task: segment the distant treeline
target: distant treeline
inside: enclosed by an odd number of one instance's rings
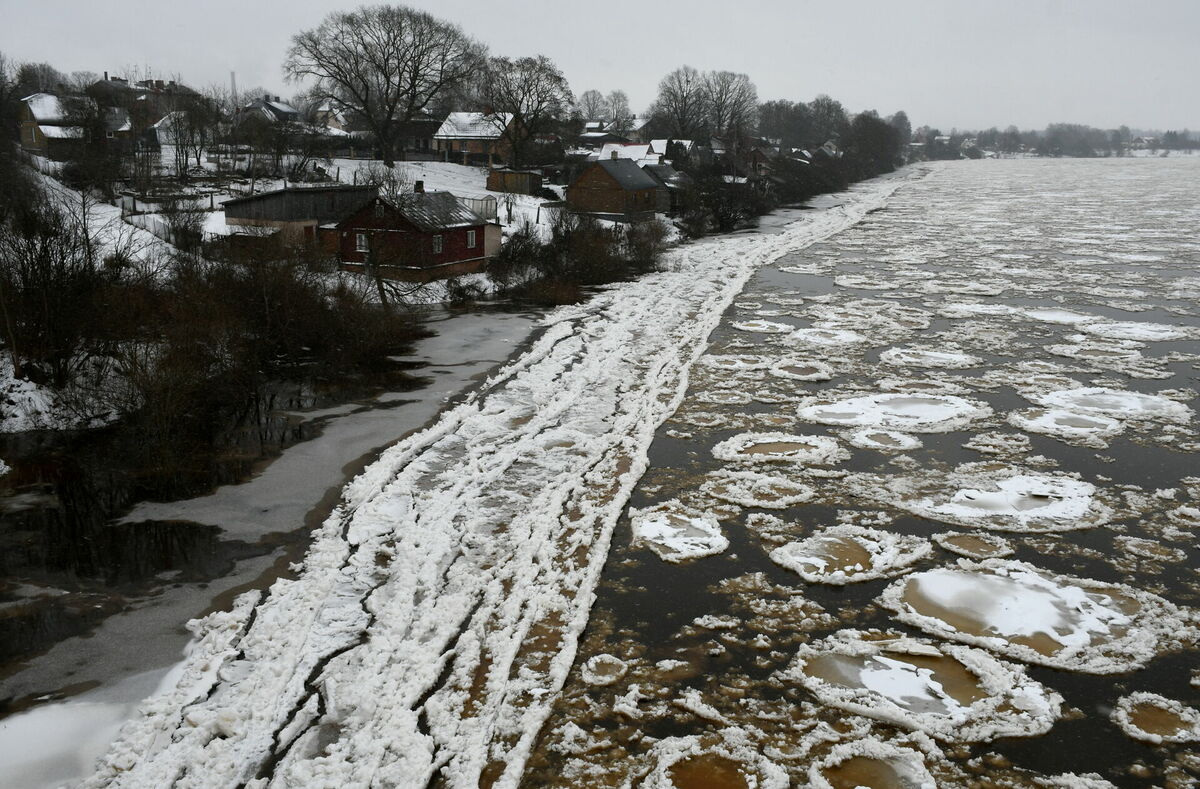
[[[946,135],[936,128],[922,127],[913,134],[915,157],[931,159],[979,158],[989,153],[1004,154],[1022,153],[1051,157],[1098,157],[1123,156],[1134,150],[1163,151],[1194,150],[1200,148],[1200,135],[1186,129],[1178,131],[1134,133],[1128,126],[1105,130],[1081,124],[1055,123],[1042,130],[1021,130],[1012,125],[1002,131],[995,127],[980,131],[953,130]]]

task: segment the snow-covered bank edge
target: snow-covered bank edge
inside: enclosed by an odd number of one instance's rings
[[[235,612],[211,617],[196,627],[200,640],[177,687],[143,705],[141,717],[127,725],[87,786],[160,786],[185,775],[196,786],[324,783],[422,786],[440,769],[449,786],[476,786],[485,772],[501,787],[516,787],[531,749],[573,662],[578,638],[586,625],[611,536],[630,492],[645,469],[647,453],[657,427],[676,409],[688,385],[688,373],[722,314],[759,267],[856,224],[918,170],[855,187],[844,205],[798,222],[777,236],[718,239],[681,248],[668,256],[669,270],[609,289],[586,304],[557,310],[532,348],[431,427],[398,443],[346,488],[343,504],[316,533],[299,579],[278,581],[257,607],[240,600]]]

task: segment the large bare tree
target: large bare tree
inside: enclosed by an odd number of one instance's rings
[[[412,119],[445,92],[455,88],[477,72],[484,55],[483,47],[453,24],[404,6],[377,5],[331,14],[317,27],[294,35],[284,67],[290,79],[312,81],[313,93],[361,116],[376,136],[385,165],[393,166],[396,156],[396,143],[399,127]]]
[[[577,108],[583,119],[589,121],[602,119],[606,113],[606,100],[602,93],[598,90],[590,89],[582,93],[579,97]]]
[[[651,112],[671,138],[692,139],[701,133],[707,117],[706,97],[702,75],[694,68],[686,65],[665,76],[659,84],[658,95]]]
[[[736,140],[748,134],[752,129],[757,119],[758,103],[757,91],[753,83],[746,74],[724,71],[715,71],[704,74],[703,85],[710,128],[714,134]]]
[[[573,98],[567,81],[554,63],[543,55],[513,59],[502,57],[491,58],[478,87],[480,103],[491,109],[501,128],[501,135],[511,148],[513,164],[523,164],[526,158],[530,142],[535,136],[552,129],[571,109]],[[506,124],[499,121],[504,115],[511,116]]]
[[[634,120],[634,116],[630,108],[627,94],[620,90],[613,90],[606,98],[606,116],[610,128],[617,134],[623,135],[629,131]]]

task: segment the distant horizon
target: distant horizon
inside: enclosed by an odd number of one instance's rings
[[[852,113],[875,109],[882,117],[904,109],[914,126],[975,131],[996,127],[1038,131],[1053,123],[1076,123],[1108,130],[1128,125],[1136,134],[1200,129],[1200,81],[1185,71],[1200,27],[1200,2],[1157,0],[1131,14],[1127,4],[1104,0],[1083,5],[1061,0],[1016,0],[1004,16],[974,4],[932,0],[903,6],[872,0],[838,6],[749,0],[738,7],[741,17],[751,22],[745,35],[733,35],[720,10],[728,6],[699,0],[686,4],[686,15],[659,4],[649,19],[644,4],[614,0],[601,11],[565,9],[550,0],[528,0],[517,13],[495,16],[481,0],[415,0],[407,4],[456,23],[499,55],[545,54],[559,65],[577,97],[584,90],[624,90],[638,115],[647,112],[662,76],[680,65],[745,72],[757,84],[760,100],[810,101],[823,92],[838,100]],[[196,89],[229,84],[229,72],[236,72],[239,90],[259,87],[289,98],[299,87],[283,78],[282,63],[292,35],[317,25],[329,12],[363,5],[349,0],[298,0],[249,4],[212,0],[199,12],[142,0],[125,0],[121,16],[107,7],[70,0],[46,0],[36,7],[0,0],[0,12],[12,21],[0,35],[0,52],[15,61],[46,61],[62,72],[83,71],[121,76],[134,69],[148,69],[159,78],[177,78]],[[875,21],[870,30],[860,29],[863,17]]]

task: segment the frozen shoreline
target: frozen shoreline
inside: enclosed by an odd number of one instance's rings
[[[576,641],[586,622],[613,527],[646,463],[646,452],[659,424],[674,410],[687,386],[688,371],[723,312],[759,266],[852,226],[919,170],[851,189],[845,205],[808,216],[774,236],[721,238],[680,248],[668,258],[668,271],[612,288],[580,306],[555,311],[532,349],[427,429],[391,448],[346,489],[343,504],[317,533],[299,580],[277,582],[256,608],[244,597],[233,612],[210,617],[176,687],[143,705],[141,717],[128,724],[87,786],[159,786],[185,770],[203,786],[272,776],[290,783],[375,781],[420,786],[439,768],[450,786],[476,785],[485,772],[500,786],[516,786],[530,749],[573,660]]]

